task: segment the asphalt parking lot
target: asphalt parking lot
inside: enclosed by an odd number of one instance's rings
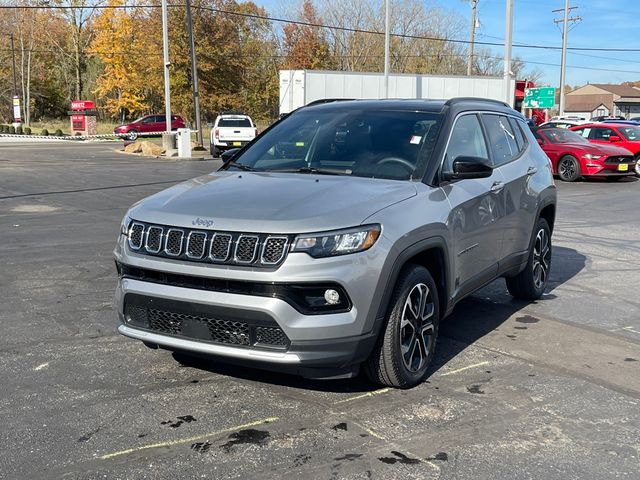
[[[179,363],[169,352],[149,350],[140,343],[117,335],[112,300],[116,277],[112,254],[120,220],[130,203],[180,181],[214,170],[218,162],[146,159],[115,153],[115,143],[76,144],[61,142],[31,144],[0,142],[0,323],[0,417],[4,419],[0,435],[0,478],[31,479],[324,478],[436,479],[587,479],[640,478],[640,181],[558,183],[559,204],[550,287],[542,300],[531,304],[511,300],[501,279],[462,302],[444,323],[431,376],[425,384],[408,391],[382,389],[363,380],[324,382],[203,362]]]

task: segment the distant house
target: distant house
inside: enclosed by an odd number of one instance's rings
[[[572,91],[565,96],[565,113],[590,119],[597,116],[610,115],[630,117],[640,116],[640,88],[633,87],[625,85],[607,84],[589,84]]]

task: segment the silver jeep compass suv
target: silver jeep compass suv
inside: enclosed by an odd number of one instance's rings
[[[451,100],[388,100],[334,101],[302,108],[279,121],[243,149],[232,154],[219,171],[179,184],[137,203],[125,215],[115,253],[119,279],[116,294],[120,333],[151,346],[250,366],[287,371],[314,378],[335,378],[356,375],[361,365],[372,380],[387,385],[406,389],[425,379],[433,356],[440,322],[462,298],[502,275],[512,296],[532,300],[541,297],[549,275],[556,196],[550,164],[520,114],[498,101],[459,98]]]

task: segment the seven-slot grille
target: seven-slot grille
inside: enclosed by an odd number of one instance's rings
[[[135,221],[129,226],[128,235],[128,244],[131,249],[139,253],[193,261],[208,262],[223,264],[271,267],[278,265],[285,259],[290,243],[289,236],[206,231],[147,224]]]

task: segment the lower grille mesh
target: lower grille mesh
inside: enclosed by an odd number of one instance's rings
[[[159,333],[208,342],[237,346],[270,348],[282,350],[288,348],[289,339],[279,326],[254,325],[242,321],[223,319],[210,315],[193,314],[156,308],[148,308],[139,305],[127,303],[125,307],[125,317],[127,322],[133,326]]]

